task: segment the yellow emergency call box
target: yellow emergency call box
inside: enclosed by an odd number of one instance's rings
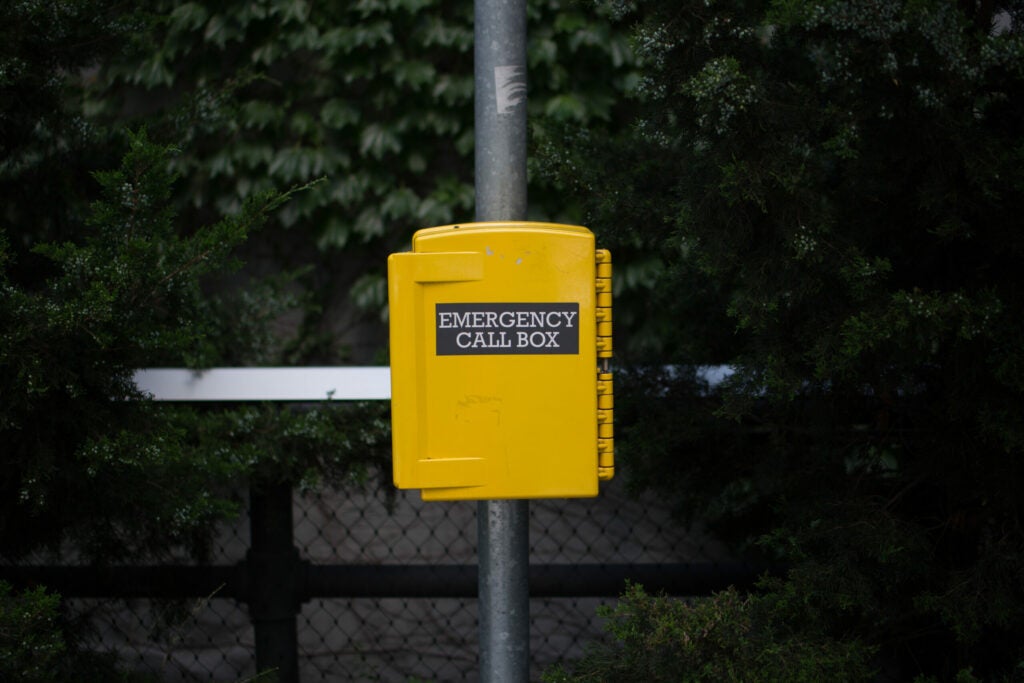
[[[608,365],[611,354],[611,261],[609,252],[595,249],[594,235],[585,227],[533,222],[490,222],[461,224],[424,229],[414,234],[411,252],[392,254],[388,262],[394,483],[399,488],[421,488],[424,500],[545,498],[596,496],[599,482],[613,476],[612,380]]]

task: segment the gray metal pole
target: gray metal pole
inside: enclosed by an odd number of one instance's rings
[[[524,220],[527,212],[526,159],[527,117],[526,100],[526,0],[475,0],[475,183],[476,217],[478,221]],[[484,683],[524,683],[529,680],[529,574],[528,503],[524,500],[512,501],[483,501],[478,504],[478,528],[480,661],[481,679]]]
[[[526,102],[526,0],[476,0],[474,32],[475,50],[475,177],[476,217],[479,221],[522,220],[526,218],[527,203],[526,162],[527,119]]]
[[[480,679],[486,683],[526,683],[529,679],[529,558],[528,535],[528,502],[524,500],[492,500],[478,502],[479,614],[480,644]]]

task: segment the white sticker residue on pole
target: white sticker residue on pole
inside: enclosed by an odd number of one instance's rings
[[[522,66],[495,66],[495,80],[497,107],[497,114],[512,114],[518,104],[526,102],[527,94],[526,67]]]

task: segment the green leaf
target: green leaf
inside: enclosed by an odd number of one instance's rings
[[[403,60],[395,64],[392,70],[395,82],[399,86],[408,86],[414,91],[418,91],[424,86],[434,81],[436,77],[436,69],[432,64],[420,61],[413,61]]]
[[[172,10],[169,17],[170,21],[170,27],[172,32],[178,31],[179,32],[194,31],[198,29],[206,23],[209,15],[206,9],[202,4],[195,2],[187,2],[179,5]]]
[[[359,150],[362,155],[380,159],[386,155],[401,151],[401,142],[399,138],[391,128],[382,124],[373,123],[366,126],[361,133]]]
[[[275,127],[281,123],[285,114],[284,110],[272,102],[257,100],[250,100],[242,104],[239,113],[239,118],[243,127],[261,130],[271,127]]]
[[[374,208],[370,207],[363,210],[358,216],[354,225],[354,231],[362,237],[364,241],[380,236],[384,234],[385,226],[381,214]]]
[[[415,216],[420,203],[419,197],[411,190],[407,188],[398,188],[386,194],[381,205],[381,216],[386,220],[396,220]]]
[[[360,111],[347,100],[339,98],[333,98],[326,101],[320,109],[320,120],[327,126],[334,129],[342,129],[348,126],[358,123],[360,120]]]
[[[553,119],[565,121],[567,120],[584,121],[587,117],[587,107],[577,95],[570,93],[553,97],[549,100],[545,108],[545,114]]]
[[[367,273],[359,278],[353,285],[350,291],[350,296],[354,304],[363,311],[382,311],[387,302],[387,279],[381,273]]]

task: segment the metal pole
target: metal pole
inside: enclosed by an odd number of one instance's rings
[[[529,680],[529,559],[528,536],[528,502],[524,500],[492,500],[478,502],[478,549],[479,569],[478,588],[480,643],[480,678],[486,683],[524,683]]]
[[[523,220],[527,216],[526,158],[527,119],[526,102],[526,0],[476,0],[474,32],[475,52],[475,177],[476,219],[482,221]]]
[[[299,678],[297,639],[297,614],[299,607],[296,584],[299,561],[298,552],[293,543],[292,489],[289,483],[268,483],[262,486],[255,485],[250,487],[250,501],[251,547],[247,556],[249,572],[249,603],[254,629],[256,665],[258,673],[273,672],[271,680],[281,683],[297,683]]]
[[[475,182],[476,220],[481,221],[524,220],[527,212],[526,163],[527,116],[526,107],[526,0],[475,0],[474,42],[475,46]],[[528,503],[524,500],[512,501],[482,501],[478,504],[479,624],[481,680],[485,683],[524,683],[529,680],[529,578]]]

